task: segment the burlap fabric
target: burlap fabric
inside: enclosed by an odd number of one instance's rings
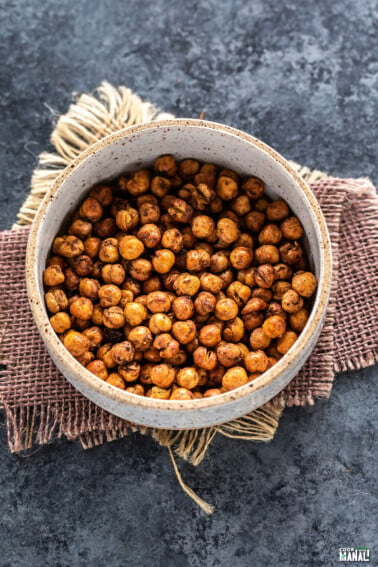
[[[122,437],[133,431],[147,432],[147,428],[139,428],[106,412],[86,399],[67,382],[51,361],[33,321],[27,298],[24,274],[25,251],[29,230],[26,225],[30,224],[40,200],[61,170],[86,147],[103,136],[128,124],[163,117],[153,106],[143,102],[127,89],[103,84],[96,96],[84,95],[59,121],[51,137],[58,154],[41,154],[40,168],[34,173],[32,191],[20,212],[17,228],[0,233],[0,288],[1,298],[0,361],[3,365],[0,375],[0,403],[6,413],[9,447],[12,452],[29,448],[35,443],[48,443],[55,437],[79,438],[85,448]],[[241,439],[270,440],[277,428],[284,406],[313,404],[316,398],[329,397],[335,372],[348,369],[357,369],[371,365],[378,361],[377,317],[378,313],[378,201],[374,188],[368,179],[336,179],[292,164],[308,180],[316,180],[309,184],[320,204],[328,224],[333,248],[334,274],[330,304],[322,334],[312,355],[296,378],[273,401],[244,417],[218,427],[188,432],[151,431],[154,438],[194,464],[201,461],[211,440],[216,433]]]

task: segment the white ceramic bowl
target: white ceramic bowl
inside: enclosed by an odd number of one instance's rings
[[[185,429],[204,427],[222,423],[247,413],[268,401],[285,387],[301,368],[313,349],[319,336],[326,311],[331,281],[331,247],[325,221],[316,200],[304,181],[289,165],[285,159],[259,140],[236,129],[220,124],[197,120],[175,119],[133,126],[112,134],[85,151],[56,181],[42,202],[31,229],[26,258],[27,287],[32,311],[38,328],[52,358],[65,377],[88,398],[110,412],[132,422],[158,428]],[[83,367],[64,347],[50,325],[44,302],[42,275],[52,242],[69,212],[75,209],[91,186],[101,181],[118,176],[121,172],[151,165],[156,157],[167,152],[179,159],[190,157],[222,165],[245,175],[256,175],[265,181],[267,194],[272,198],[283,197],[305,227],[308,253],[318,280],[318,288],[309,321],[290,351],[273,367],[251,383],[218,396],[187,401],[168,401],[137,396],[116,388],[99,379]]]

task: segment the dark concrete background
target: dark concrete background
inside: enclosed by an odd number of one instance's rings
[[[376,176],[377,47],[374,24],[377,10],[374,0],[320,0],[316,2],[261,0],[249,1],[134,1],[2,0],[1,49],[1,76],[0,229],[10,227],[27,190],[38,152],[47,148],[54,113],[65,112],[73,92],[90,91],[104,79],[117,84],[126,84],[162,108],[182,117],[197,117],[203,109],[208,119],[225,122],[258,136],[291,159],[342,176]],[[377,515],[377,501],[374,497],[376,441],[374,426],[376,400],[375,369],[339,375],[330,401],[320,401],[312,408],[286,410],[275,440],[266,445],[217,438],[199,470],[180,462],[184,479],[217,508],[213,516],[207,518],[179,489],[167,453],[151,440],[137,435],[85,452],[75,443],[58,442],[24,457],[7,453],[5,426],[1,429],[0,484],[0,567],[78,566],[187,567],[337,566],[339,546],[373,546],[377,540],[373,514]],[[374,565],[378,554],[372,550]]]

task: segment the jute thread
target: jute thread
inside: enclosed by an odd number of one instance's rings
[[[151,104],[143,101],[129,89],[122,87],[116,88],[105,82],[92,94],[83,94],[70,107],[67,113],[59,118],[50,139],[57,152],[43,152],[39,157],[38,167],[32,175],[31,191],[21,208],[14,229],[30,225],[42,199],[55,180],[66,167],[89,146],[106,135],[121,128],[141,122],[172,117],[172,115],[161,112]],[[212,507],[197,496],[183,481],[174,460],[174,454],[185,459],[195,466],[202,461],[211,442],[217,433],[230,438],[267,442],[273,438],[285,405],[292,405],[286,400],[278,398],[245,416],[231,422],[212,428],[184,431],[176,431],[139,428],[142,434],[149,433],[161,445],[167,447],[179,482],[184,491],[207,513],[212,513]],[[38,442],[47,442],[56,428],[62,429],[65,418],[70,422],[70,417],[60,415],[57,408],[49,408],[49,415],[42,415],[40,411],[45,413],[43,406],[37,412],[36,407],[28,406],[13,414],[8,426],[8,436],[14,436],[13,441],[14,446],[31,447],[36,433]],[[79,410],[67,435],[70,439],[79,436],[83,446],[88,447],[117,438],[121,435],[137,429],[126,422],[121,431],[112,424],[115,420],[114,416],[108,416],[106,431],[98,431],[94,430],[84,433],[78,420]],[[292,167],[309,183],[327,178],[325,173],[291,162]],[[326,385],[324,396],[331,389]],[[105,430],[102,416],[100,427]],[[309,393],[309,403],[313,396]]]

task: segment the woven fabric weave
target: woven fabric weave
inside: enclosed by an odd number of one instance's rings
[[[271,403],[276,406],[313,404],[316,398],[330,396],[335,371],[365,367],[378,361],[377,315],[378,309],[378,200],[373,186],[368,179],[346,180],[327,178],[310,184],[326,217],[331,237],[334,260],[333,288],[327,318],[318,344],[304,367],[284,391]],[[122,437],[139,428],[106,412],[85,398],[61,375],[50,358],[34,323],[27,299],[24,268],[25,254],[29,228],[0,232],[0,291],[1,295],[0,360],[4,367],[0,372],[0,404],[6,413],[10,451],[19,451],[35,443],[45,443],[63,435],[70,439],[79,438],[85,447]]]

